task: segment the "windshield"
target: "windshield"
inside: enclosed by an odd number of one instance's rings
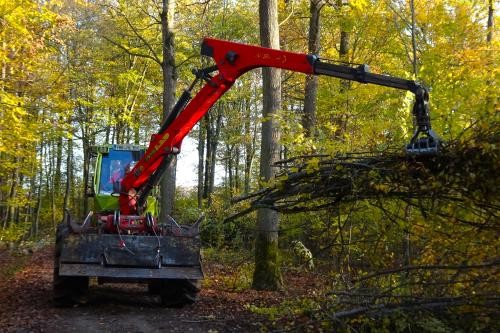
[[[138,160],[139,160],[143,153],[142,151],[111,150],[110,150],[108,154],[103,154],[101,162],[101,170],[99,192],[101,194],[110,194],[114,192],[120,192],[120,184],[126,172],[130,171]]]

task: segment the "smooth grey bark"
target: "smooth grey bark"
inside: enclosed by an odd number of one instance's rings
[[[53,142],[49,143],[49,162],[48,160],[49,166],[49,172],[50,178],[47,178],[47,190],[49,194],[50,200],[51,210],[51,214],[52,226],[55,231],[57,225],[56,218],[56,204],[54,184],[55,165],[54,164],[54,156],[53,149],[54,151]]]
[[[415,76],[418,76],[418,64],[417,53],[416,32],[416,24],[415,11],[414,0],[410,0],[411,22],[411,27],[412,49],[412,61],[413,71]]]
[[[27,208],[25,214],[25,219],[24,223],[31,221],[30,233],[29,236],[33,238],[33,225],[35,208],[32,202],[33,202],[34,199],[36,195],[35,191],[36,189],[36,182],[38,170],[38,164],[32,162],[31,167],[30,177],[29,184],[29,190],[28,194],[27,199],[30,204],[25,208]],[[36,153],[36,148],[35,151]]]
[[[344,61],[348,61],[347,57],[349,52],[350,46],[350,33],[347,31],[342,30],[341,32],[340,41],[339,54],[340,60]],[[338,0],[338,8],[340,8],[343,6],[349,6],[349,1],[347,0]],[[351,82],[347,80],[343,81],[349,82]]]
[[[67,148],[66,171],[66,178],[65,191],[63,205],[63,214],[65,214],[66,209],[70,208],[69,207],[69,203],[72,179],[73,177],[73,140],[69,137],[67,144]]]
[[[250,99],[245,100],[245,114],[244,129],[243,129],[245,137],[245,156],[244,179],[244,194],[250,194],[250,183],[253,163],[255,155],[256,148],[257,126],[257,121],[252,121],[252,104]]]
[[[175,102],[175,95],[177,75],[175,64],[175,53],[173,27],[174,29],[174,22],[175,0],[162,0],[162,11],[160,15],[161,20],[162,40],[162,51],[163,59],[161,64],[163,79],[162,113],[165,120],[170,113]],[[167,215],[172,215],[174,208],[176,177],[176,159],[175,157],[166,170],[160,182],[161,203],[160,218],[163,221],[167,220]]]
[[[495,50],[490,46],[492,46],[494,27],[494,11],[493,0],[489,0],[488,5],[487,35],[486,40],[488,48],[488,58],[491,59],[488,63],[487,67],[496,66],[496,64],[493,60],[492,53]],[[493,80],[489,78],[486,81],[486,83],[490,92],[487,94],[485,106],[487,111],[491,109],[495,107],[496,94],[497,88],[492,84]],[[490,70],[490,73],[494,73],[494,70]]]
[[[342,138],[347,129],[347,125],[349,118],[349,99],[346,93],[343,109],[343,113],[337,116],[333,121],[337,126],[338,130],[336,131],[335,136],[339,138]],[[340,60],[346,62],[350,62],[348,58],[349,53],[350,49],[350,32],[342,30],[340,36],[339,56]],[[351,86],[351,81],[347,80],[341,80],[340,91],[341,94],[348,92]],[[349,0],[337,0],[337,8],[341,9],[342,6],[349,6]]]
[[[212,154],[212,143],[211,145],[212,137],[212,129],[211,122],[212,115],[208,112],[204,117],[203,122],[205,127],[206,137],[206,149],[205,166],[205,170],[203,190],[203,199],[207,199],[209,195],[209,191],[210,175],[212,160],[211,162]]]
[[[226,179],[228,179],[228,184],[226,184],[227,192],[229,195],[229,197],[232,197],[232,194],[234,187],[233,162],[232,160],[233,156],[233,153],[234,145],[229,145],[231,144],[226,143],[225,155],[224,159],[225,173]]]
[[[216,155],[219,141],[221,125],[222,123],[222,103],[221,105],[221,109],[217,116],[215,123],[215,130],[213,134],[211,145],[211,152],[212,156],[210,158],[211,162],[210,169],[210,173],[208,193],[209,193],[208,198],[208,206],[211,206],[212,200],[211,195],[214,191],[215,177]]]
[[[235,178],[234,185],[236,193],[239,193],[240,191],[240,149],[239,145],[236,145],[235,150],[235,154],[234,152],[235,157],[234,166],[234,176]]]
[[[56,196],[60,195],[61,188],[62,174],[61,170],[63,155],[62,157],[63,145],[63,140],[62,136],[57,137],[56,146],[56,163],[54,177],[54,189]],[[64,122],[64,120],[61,116],[59,121]]]
[[[318,76],[314,75],[306,75],[305,87],[304,104],[302,119],[302,124],[306,137],[314,136],[316,121],[317,95],[318,87]],[[320,45],[320,11],[323,5],[322,0],[310,0],[310,7],[309,31],[308,36],[308,54],[318,54]]]
[[[415,9],[414,0],[410,0],[409,5],[410,5],[411,19],[411,29],[412,51],[412,63],[413,73],[417,78],[418,74],[418,61],[417,54],[416,31],[416,16]],[[404,265],[409,266],[411,261],[410,252],[410,246],[411,242],[410,231],[408,225],[407,225],[403,231],[403,241],[402,243],[403,247],[403,251]],[[410,217],[411,211],[411,206],[407,205],[405,212],[405,222],[408,224]],[[410,278],[409,277],[408,271],[404,277],[406,279]]]
[[[202,198],[207,199],[207,205],[211,206],[211,195],[214,191],[216,158],[219,141],[222,122],[223,109],[224,105],[223,103],[218,103],[216,107],[212,109],[212,113],[207,113],[203,119],[203,127],[205,128],[206,138],[206,152],[204,172],[204,178]]]
[[[83,129],[84,125],[82,123],[82,127],[83,159],[83,184],[84,184],[82,193],[83,201],[83,214],[86,214],[89,210],[89,198],[85,195],[87,185],[91,179],[90,178],[90,169],[91,149],[92,143],[88,141],[91,140],[86,133],[88,131]]]
[[[204,121],[206,136],[206,152],[204,176],[203,198],[207,199],[207,205],[211,206],[211,194],[214,192],[215,176],[216,156],[222,122],[223,104],[219,103],[215,109],[213,109],[211,113],[205,115]]]
[[[283,283],[278,260],[278,239],[279,217],[278,212],[268,209],[259,209],[257,213],[257,231],[255,247],[255,268],[253,276],[253,288],[259,290],[277,290],[282,288]],[[273,163],[279,159],[279,144],[280,134],[278,124],[275,115],[281,107],[281,70],[272,68],[263,68],[263,115],[261,149],[260,178],[266,182],[274,176]],[[277,0],[259,0],[260,36],[262,46],[279,49],[279,33]]]
[[[198,143],[198,185],[197,194],[198,208],[200,209],[202,208],[203,192],[203,186],[204,164],[205,139],[203,127],[201,123],[199,124]]]
[[[19,182],[19,167],[16,167],[14,171],[12,173],[11,180],[11,184],[8,196],[8,202],[13,202],[17,194],[17,190]],[[14,218],[15,214],[15,206],[14,206],[9,203],[5,212],[5,215],[3,223],[3,229],[7,228]],[[15,156],[14,161],[15,165],[19,162],[19,158]]]
[[[493,0],[489,0],[488,8],[488,12],[487,31],[487,42],[490,43],[492,42],[493,37],[494,17],[494,13]]]
[[[406,225],[403,231],[404,236],[403,239],[402,245],[403,253],[403,258],[404,266],[407,267],[411,265],[411,236],[410,221],[412,208],[413,207],[408,204],[405,209],[405,212],[404,217]],[[409,278],[409,273],[407,270],[405,277],[405,278]]]
[[[42,163],[40,160],[39,167],[39,179],[37,189],[37,200],[35,214],[33,221],[32,228],[32,233],[33,237],[38,235],[40,219],[40,214],[42,206],[42,196],[43,170]],[[41,153],[42,159],[43,157],[43,149]],[[43,144],[43,139],[42,141],[42,146]]]
[[[5,91],[5,84],[7,81],[7,74],[8,68],[7,63],[5,59],[3,59],[0,74],[0,91]],[[0,222],[2,222],[2,227],[3,225],[3,217],[5,213],[5,209],[4,204],[0,205]],[[3,203],[6,199],[6,195],[0,188],[0,203]],[[6,49],[6,42],[2,40],[1,44],[1,48],[4,53]],[[2,184],[6,181],[6,177],[3,177],[3,175],[0,175],[0,184]],[[5,158],[4,154],[0,151],[0,161],[3,161]]]

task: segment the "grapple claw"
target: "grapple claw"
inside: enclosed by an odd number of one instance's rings
[[[431,130],[427,130],[429,131],[424,132],[424,136],[419,137],[420,131],[417,131],[413,137],[410,142],[406,147],[406,151],[408,155],[413,156],[433,156],[438,154],[440,150],[442,142],[436,134]]]

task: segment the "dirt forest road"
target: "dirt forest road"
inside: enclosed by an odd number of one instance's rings
[[[208,288],[204,288],[199,302],[194,305],[178,309],[160,307],[158,299],[147,294],[145,286],[132,284],[116,285],[111,284],[99,285],[91,283],[87,304],[71,308],[54,308],[51,302],[53,258],[51,249],[47,248],[39,251],[24,260],[23,267],[9,276],[2,276],[0,283],[0,332],[209,332],[259,332],[266,324],[266,319],[247,310],[245,304],[257,304],[262,300],[266,302],[270,299],[279,302],[279,293],[267,293],[252,291],[238,293]],[[3,260],[5,269],[8,252],[0,252],[0,270]]]

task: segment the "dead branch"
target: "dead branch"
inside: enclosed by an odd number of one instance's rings
[[[396,273],[412,271],[413,270],[461,270],[482,269],[496,267],[500,265],[500,260],[496,260],[491,262],[478,264],[468,265],[465,264],[461,265],[416,265],[408,266],[386,270],[373,273],[359,278],[352,282],[358,282],[374,278],[376,277],[388,275]]]
[[[402,200],[418,209],[424,216],[429,213],[444,217],[454,218],[457,222],[479,227],[498,228],[498,214],[500,207],[498,191],[500,184],[498,165],[500,134],[500,124],[494,121],[487,124],[482,123],[468,129],[472,135],[461,135],[459,139],[447,143],[438,156],[409,157],[400,151],[391,150],[381,153],[364,152],[360,153],[351,153],[329,157],[320,154],[300,156],[276,163],[284,167],[271,184],[264,188],[247,196],[234,199],[238,202],[246,202],[252,209],[246,209],[245,214],[256,208],[269,208],[285,213],[291,213],[332,209],[344,203],[366,200],[394,199]],[[466,220],[458,216],[449,216],[450,212],[441,209],[447,202],[456,206],[458,210],[465,210],[478,218],[475,220]]]

